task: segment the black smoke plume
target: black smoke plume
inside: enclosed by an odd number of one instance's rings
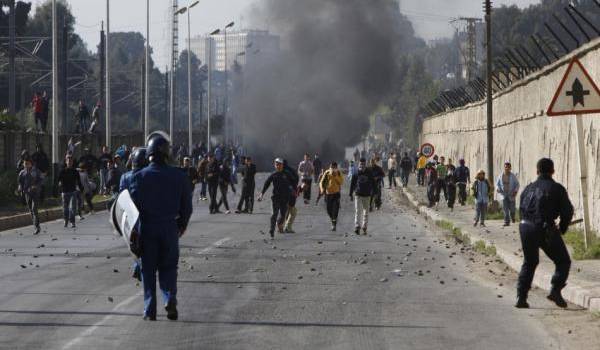
[[[253,22],[258,26],[268,25],[270,32],[281,35],[281,53],[277,57],[263,58],[259,66],[244,73],[245,89],[237,107],[245,120],[244,140],[249,151],[264,164],[269,164],[274,156],[285,157],[295,164],[305,152],[320,153],[325,161],[342,160],[344,147],[358,144],[369,128],[369,116],[393,91],[398,79],[398,58],[416,45],[412,25],[400,14],[397,2],[393,0],[261,0],[252,13]]]

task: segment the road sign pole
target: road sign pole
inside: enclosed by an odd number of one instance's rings
[[[586,159],[584,139],[583,118],[582,114],[576,114],[576,132],[578,147],[578,151],[580,175],[580,190],[582,195],[584,230],[584,240],[586,250],[591,242],[591,234],[592,236],[590,221],[588,200],[587,171],[587,163]]]

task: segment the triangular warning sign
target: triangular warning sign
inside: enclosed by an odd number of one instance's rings
[[[600,113],[600,91],[590,76],[581,63],[577,58],[573,58],[570,63],[564,76],[553,98],[547,113],[548,116],[554,116],[595,113]]]

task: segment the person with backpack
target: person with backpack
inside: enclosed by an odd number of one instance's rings
[[[566,285],[571,264],[569,253],[561,236],[567,231],[573,217],[574,210],[566,190],[563,186],[553,180],[554,164],[552,160],[547,158],[543,158],[538,161],[537,166],[538,179],[526,187],[520,198],[520,206],[521,222],[519,227],[524,259],[518,280],[516,308],[529,308],[527,301],[528,294],[533,280],[536,268],[539,263],[539,249],[541,248],[555,264],[555,272],[551,280],[552,287],[547,299],[555,303],[558,307],[566,308],[567,304],[562,296],[561,291]],[[556,224],[556,218],[560,218],[560,223]]]
[[[470,172],[469,168],[465,166],[465,160],[461,158],[459,161],[459,165],[456,169],[455,174],[457,184],[458,194],[458,200],[462,207],[465,205],[467,200],[467,187],[470,183]]]
[[[371,168],[367,167],[365,158],[361,158],[359,161],[358,170],[356,174],[352,176],[350,188],[350,200],[355,202],[355,234],[359,235],[362,226],[363,235],[367,235],[368,216],[370,203],[372,195],[376,186],[376,181]]]
[[[413,163],[407,152],[405,152],[401,160],[399,165],[401,170],[401,179],[403,187],[406,188],[408,184],[409,180],[410,173],[412,172],[413,168]]]
[[[479,170],[476,179],[473,183],[472,188],[474,198],[475,196],[476,208],[476,214],[473,225],[475,228],[479,222],[481,227],[485,227],[485,220],[489,203],[493,196],[491,184],[485,176],[486,175],[484,170]]]
[[[341,194],[340,194],[344,179],[340,171],[336,162],[332,162],[329,169],[324,172],[323,176],[319,182],[319,186],[320,192],[325,194],[325,200],[327,208],[327,213],[331,220],[331,231],[336,231],[338,215],[339,214]]]

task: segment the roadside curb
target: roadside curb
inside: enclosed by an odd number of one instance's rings
[[[0,231],[4,231],[12,229],[24,227],[32,225],[32,221],[30,213],[24,213],[0,218]],[[53,208],[39,210],[38,213],[40,223],[43,223],[63,218],[63,211],[62,207],[55,207]],[[104,200],[94,204],[94,209],[98,211],[106,210],[106,205],[108,202],[108,200]]]
[[[497,256],[512,269],[518,272],[521,268],[522,263],[522,259],[517,252],[513,252],[506,249],[495,244],[494,240],[471,230],[463,225],[459,226],[452,220],[435,211],[420,204],[413,194],[403,187],[402,192],[412,206],[416,208],[418,212],[427,218],[434,221],[443,220],[453,223],[453,228],[459,228],[464,236],[468,236],[471,242],[482,241],[487,245],[495,247]],[[564,298],[574,304],[594,312],[600,311],[600,288],[597,282],[579,280],[575,282],[572,277],[562,292]],[[537,266],[537,270],[532,284],[544,290],[549,291],[551,287],[550,280],[554,273],[553,268],[541,263]]]

